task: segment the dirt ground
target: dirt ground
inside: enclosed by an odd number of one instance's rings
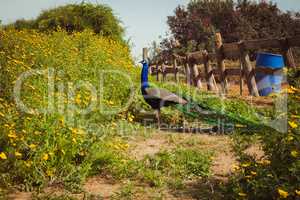
[[[153,155],[164,149],[170,149],[175,148],[178,144],[182,145],[193,146],[197,148],[213,150],[216,154],[213,158],[212,177],[204,182],[200,180],[187,182],[186,185],[186,189],[182,191],[152,191],[155,189],[142,185],[140,189],[144,189],[142,195],[139,199],[150,199],[147,193],[151,196],[151,193],[163,193],[164,199],[168,199],[172,200],[181,199],[185,200],[192,199],[201,199],[201,195],[209,195],[213,196],[218,195],[215,187],[216,183],[226,182],[229,175],[231,174],[233,166],[237,162],[230,146],[231,142],[230,138],[227,136],[218,136],[194,134],[170,133],[159,132],[148,138],[138,137],[129,142],[130,148],[130,154],[134,158],[139,160],[144,158],[147,155]],[[117,183],[103,177],[92,177],[87,180],[83,187],[85,193],[101,197],[95,199],[111,199],[110,197],[118,192],[122,189],[123,183]],[[9,199],[14,200],[32,200],[32,193],[17,192],[9,195]],[[43,191],[44,194],[54,195],[62,195],[66,193],[61,187],[53,187],[52,188],[48,188]],[[257,147],[253,147],[248,152],[261,155],[261,151]],[[85,199],[85,194],[72,194],[71,196],[77,199]]]

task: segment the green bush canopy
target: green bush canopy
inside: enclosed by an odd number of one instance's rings
[[[8,27],[13,27],[18,30],[25,29],[37,29],[41,31],[55,31],[61,28],[65,30],[70,33],[75,32],[80,32],[86,29],[91,29],[97,34],[111,37],[115,39],[121,39],[123,35],[124,30],[120,24],[120,20],[114,15],[112,9],[106,5],[86,3],[82,3],[80,4],[71,4],[44,11],[34,20],[23,20],[25,19],[18,20],[14,23],[7,26]]]

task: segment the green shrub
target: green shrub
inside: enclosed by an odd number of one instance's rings
[[[103,36],[108,36],[114,39],[121,41],[124,31],[125,30],[121,27],[119,19],[116,18],[111,8],[105,5],[100,4],[96,5],[89,3],[82,3],[80,4],[69,4],[65,6],[62,6],[42,12],[35,20],[18,20],[14,23],[7,26],[8,27],[13,27],[18,30],[29,29],[36,29],[44,32],[57,31],[62,29],[70,33],[77,32],[81,32],[87,29],[90,29],[94,31],[94,33],[99,34]]]

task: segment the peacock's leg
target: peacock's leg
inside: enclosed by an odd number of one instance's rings
[[[160,129],[160,109],[157,109],[156,111],[156,115],[157,121],[158,129]]]

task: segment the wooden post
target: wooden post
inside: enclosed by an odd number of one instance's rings
[[[243,66],[241,62],[240,64],[240,94],[242,97],[243,93]]]
[[[187,60],[186,61],[184,65],[185,65],[186,78],[186,82],[188,85],[192,85],[192,78],[191,74],[192,76],[189,64]]]
[[[199,71],[198,67],[195,63],[191,63],[192,68],[193,72],[193,78],[194,86],[201,89],[202,88],[202,84]]]
[[[213,78],[213,71],[211,66],[210,63],[208,55],[208,52],[205,50],[203,53],[203,59],[204,63],[205,73],[207,84],[207,90],[210,91],[214,91],[215,89],[214,83],[213,80],[214,76]]]
[[[284,53],[285,65],[288,67],[292,68],[296,68],[296,66],[292,51],[292,49],[290,48],[286,48],[285,50],[284,48]]]
[[[255,77],[255,73],[250,60],[248,52],[246,51],[244,47],[244,43],[242,42],[240,42],[239,45],[240,49],[241,61],[245,75],[247,82],[247,84],[250,95],[255,96],[259,96],[259,94],[256,83]]]
[[[292,49],[290,46],[289,41],[290,40],[286,39],[281,41],[281,47],[285,63],[285,66],[292,68],[296,68],[295,60],[294,59]]]
[[[221,89],[223,94],[225,93],[226,95],[227,91],[227,87],[226,72],[225,74],[226,69],[224,61],[224,58],[222,49],[223,43],[221,33],[216,33],[215,38],[216,47],[217,59],[218,66],[220,73]]]
[[[149,61],[148,58],[148,48],[143,48],[143,60],[148,62]]]
[[[173,61],[174,75],[175,81],[178,82],[178,77],[177,74],[178,76],[177,62],[176,58],[174,58]]]
[[[159,81],[159,64],[157,62],[156,67],[156,81]]]
[[[166,67],[163,63],[162,66],[162,77],[163,75],[162,80],[164,83],[166,80],[166,74],[167,76],[166,71]]]

